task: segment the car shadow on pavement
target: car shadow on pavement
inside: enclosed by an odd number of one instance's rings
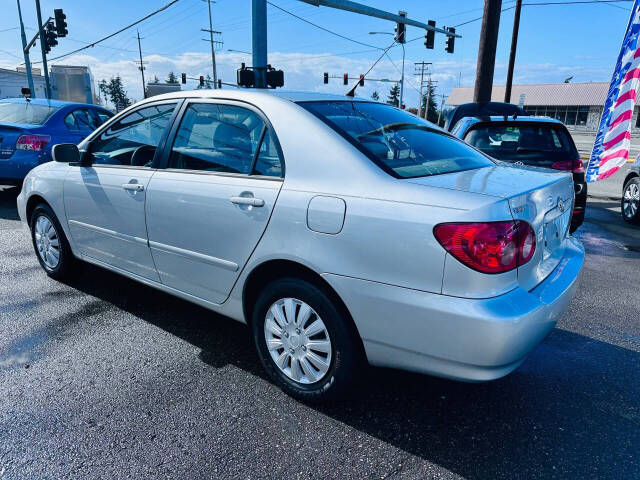
[[[406,463],[424,459],[467,478],[596,478],[638,478],[640,444],[640,353],[564,330],[556,328],[515,373],[490,383],[467,384],[399,371],[377,368],[364,369],[350,398],[328,405],[315,405],[310,408],[407,452]],[[109,303],[186,341],[200,349],[199,358],[214,369],[232,364],[268,382],[255,353],[248,328],[237,322],[97,267],[86,265],[83,273],[70,286]],[[630,342],[640,346],[640,337]]]
[[[20,191],[18,187],[0,186],[0,219],[15,220],[19,220],[19,214],[18,216],[16,201]]]

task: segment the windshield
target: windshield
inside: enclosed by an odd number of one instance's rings
[[[324,101],[320,102],[301,102],[300,105],[316,115],[358,148],[385,171],[398,178],[410,178],[455,172],[494,165],[490,160],[461,141],[439,131],[436,126],[411,114],[384,104],[368,102],[338,101]]]
[[[577,150],[563,127],[547,124],[536,125],[532,124],[517,125],[511,124],[503,124],[501,125],[485,125],[474,128],[465,136],[465,141],[494,158],[505,161],[516,162],[544,167],[551,167],[554,162],[579,159]]]
[[[33,104],[27,102],[23,103],[4,102],[0,102],[0,123],[13,123],[37,125],[42,125],[60,107],[52,107],[47,105]]]

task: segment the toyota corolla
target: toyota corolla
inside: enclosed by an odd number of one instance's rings
[[[569,233],[574,196],[571,174],[498,163],[430,123],[389,105],[345,97],[242,89],[183,92],[158,96],[132,106],[101,126],[79,145],[62,144],[54,146],[54,161],[31,170],[17,199],[20,216],[29,227],[38,261],[49,276],[59,280],[74,274],[78,260],[93,263],[250,325],[259,357],[272,379],[289,394],[304,400],[326,399],[343,392],[364,364],[399,368],[465,381],[486,381],[512,373],[554,326],[572,298],[584,260],[584,249]]]

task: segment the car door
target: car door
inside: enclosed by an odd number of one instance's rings
[[[148,245],[145,218],[146,187],[157,168],[154,159],[170,128],[177,102],[172,101],[144,105],[109,124],[90,141],[83,155],[92,163],[87,166],[71,166],[64,185],[64,201],[67,219],[74,242],[83,255],[92,259],[154,281],[159,280]]]
[[[168,286],[214,303],[221,303],[227,298],[239,274],[265,230],[282,184],[283,167],[281,152],[275,136],[267,120],[253,107],[222,101],[195,100],[184,105],[181,122],[175,125],[171,143],[166,146],[166,169],[159,169],[149,184],[146,204],[149,244],[161,281]]]

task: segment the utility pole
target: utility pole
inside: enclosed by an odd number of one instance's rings
[[[144,69],[145,69],[141,51],[141,39],[139,34],[139,30],[137,30],[137,38],[139,50],[139,67],[138,67],[141,73],[142,80],[143,94],[143,98],[147,99],[144,73]]]
[[[510,104],[511,98],[512,84],[517,45],[519,30],[520,17],[522,4],[522,0],[516,0],[514,22],[513,27],[512,38],[509,61],[506,84],[505,91],[505,102]]]
[[[491,101],[495,63],[495,59],[499,27],[502,0],[485,0],[478,55],[474,96],[474,102],[481,104],[485,104]]]
[[[25,62],[26,71],[28,83],[32,98],[36,98],[35,88],[34,86],[31,67],[31,64],[28,51],[27,46],[26,36],[21,11],[20,0],[17,0],[17,5],[18,9],[20,26],[21,32],[21,37]]]
[[[215,55],[214,43],[213,34],[215,33],[219,33],[221,32],[214,31],[213,28],[212,18],[211,5],[212,0],[206,0],[208,5],[209,23],[209,30],[203,29],[203,31],[208,31],[209,33],[211,50],[212,68],[213,79],[214,87],[212,88],[217,89],[217,73]]]
[[[266,88],[267,45],[267,5],[266,0],[252,0],[252,66],[254,70],[256,88]]]
[[[440,94],[441,100],[440,107],[439,111],[437,124],[440,125],[440,122],[442,114],[444,104],[445,100],[445,94]]]
[[[46,92],[46,98],[51,100],[51,89],[48,72],[46,57],[46,39],[44,27],[42,23],[42,19],[40,5],[40,0],[35,0],[37,16],[42,57],[43,75],[44,73]]]
[[[433,63],[427,62],[421,61],[423,62],[415,62],[414,65],[418,68],[419,66],[419,72],[415,72],[414,75],[420,75],[420,82],[419,101],[418,116],[423,118],[423,109],[422,105],[423,93],[424,79],[425,69]]]

